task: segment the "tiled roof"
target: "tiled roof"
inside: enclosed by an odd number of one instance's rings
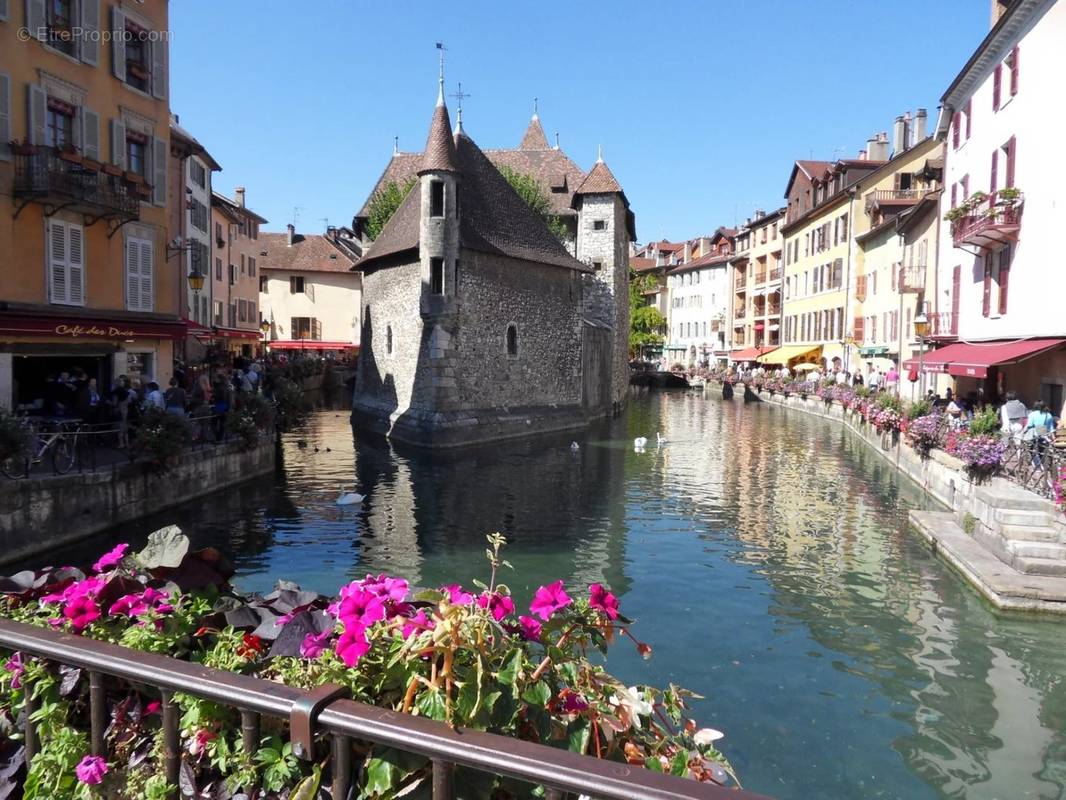
[[[216,191],[212,191],[212,206],[219,209],[228,216],[237,220],[241,216],[249,217],[262,224],[268,223],[268,220],[257,214],[245,206],[240,205],[235,201]]]
[[[419,166],[419,172],[435,171],[456,172],[457,168],[455,149],[448,110],[444,103],[438,102],[434,112],[423,158]]]
[[[577,189],[574,194],[598,194],[623,193],[621,188],[611,171],[603,161],[597,161],[594,166]]]
[[[356,262],[340,248],[333,244],[326,236],[314,234],[307,235],[296,233],[293,238],[293,244],[288,246],[288,233],[272,233],[260,232],[258,239],[261,249],[257,263],[260,269],[294,271],[335,272],[349,272]]]
[[[539,182],[544,189],[554,213],[561,216],[573,216],[576,212],[570,207],[574,192],[584,179],[585,174],[562,150],[504,150],[484,150],[485,155],[499,168],[506,166],[520,173],[530,175]]]
[[[656,247],[654,248],[661,252],[675,252],[683,249],[685,242],[675,243],[665,240],[661,240],[661,241],[649,243],[646,248]]]
[[[461,134],[455,136],[460,215],[460,246],[467,249],[586,272],[592,269],[572,257],[543,221],[512,188],[489,159],[467,135]],[[383,258],[416,249],[419,243],[420,193],[412,191],[389,221],[359,264],[362,269]]]
[[[630,269],[635,272],[643,272],[654,271],[657,267],[657,263],[655,259],[647,258],[643,257],[631,256],[629,260]]]
[[[726,264],[732,259],[732,254],[709,254],[683,264],[679,264],[668,271],[668,274],[676,274],[699,268]]]
[[[538,115],[534,114],[520,142],[519,149],[524,150],[550,150],[548,141],[539,119]]]
[[[832,162],[813,160],[798,160],[794,163],[803,170],[808,177],[815,177],[821,175],[832,166]]]
[[[395,183],[401,189],[410,179],[415,177],[422,159],[422,153],[394,153],[359,212],[355,214],[357,218],[366,218],[369,214],[369,205],[374,195],[391,183]]]

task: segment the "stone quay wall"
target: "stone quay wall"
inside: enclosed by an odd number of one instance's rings
[[[42,476],[16,480],[0,479],[0,564],[47,555],[52,548],[72,543],[104,530],[272,472],[275,467],[276,446],[272,437],[245,451],[238,442],[185,452],[167,472],[157,472],[144,462],[124,463],[92,472]]]

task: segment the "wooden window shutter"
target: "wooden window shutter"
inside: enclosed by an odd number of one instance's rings
[[[1008,141],[1006,148],[1006,173],[1004,186],[1013,188],[1015,184],[1016,143],[1016,137],[1012,136]]]
[[[167,161],[169,148],[166,140],[158,138],[152,138],[153,203],[158,206],[165,206],[167,194]]]
[[[42,41],[45,41],[47,34],[47,29],[46,0],[26,0],[25,7],[26,17],[26,27],[29,31],[29,35]]]
[[[999,314],[1007,314],[1008,305],[1007,301],[1012,250],[1009,244],[999,252]]]
[[[121,6],[113,5],[111,11],[112,47],[112,74],[121,81],[125,82],[127,77],[126,72],[125,16]]]
[[[953,149],[958,149],[960,142],[960,126],[961,124],[959,112],[956,111],[953,116],[952,125],[952,145]]]
[[[140,276],[140,239],[127,238],[126,243],[126,262],[125,266],[126,282],[127,308],[131,310],[138,310],[141,295]]]
[[[991,310],[991,258],[986,256],[983,261],[984,272],[983,283],[982,315],[986,317],[990,316]]]
[[[81,20],[82,34],[79,39],[79,57],[82,62],[93,66],[97,65],[99,57],[99,37],[98,32],[100,21],[99,17],[100,9],[100,0],[81,0],[80,16]]]
[[[0,73],[0,160],[10,160],[12,154],[9,143],[12,139],[11,124],[11,77],[5,73]]]
[[[53,220],[48,223],[48,233],[50,300],[53,303],[68,304],[67,268],[67,237],[65,223]]]
[[[165,36],[146,44],[150,45],[151,67],[151,94],[156,98],[163,99],[167,98],[166,73],[166,45]]]
[[[953,268],[952,281],[952,312],[954,319],[952,324],[954,325],[959,313],[961,304],[961,299],[960,295],[961,289],[961,265],[957,265]]]
[[[951,187],[950,204],[951,209],[957,207],[957,184],[953,183]]]
[[[82,127],[82,147],[85,157],[100,161],[100,148],[99,115],[90,109],[82,106],[80,115]]]
[[[85,287],[84,264],[84,235],[82,226],[68,223],[66,227],[68,236],[67,259],[67,281],[68,299],[71,304],[83,305],[85,301],[84,292]]]
[[[1001,100],[1002,64],[997,64],[994,71],[993,78],[992,105],[993,111],[999,111]]]
[[[113,118],[110,123],[111,153],[111,163],[124,170],[126,167],[126,128],[124,123],[118,119]]]
[[[31,144],[44,145],[47,137],[45,132],[47,97],[45,90],[38,86],[29,83],[27,87],[28,109],[28,131]]]
[[[1011,55],[1010,74],[1010,94],[1012,97],[1017,94],[1019,86],[1019,47],[1015,46],[1012,51]]]
[[[965,113],[966,123],[965,137],[967,141],[971,138],[972,126],[972,99],[967,101]]]
[[[152,311],[154,306],[154,243],[143,239],[140,243],[140,309],[144,311]]]
[[[990,175],[990,186],[989,193],[994,195],[998,187],[997,181],[998,163],[998,155],[999,151],[998,148],[992,151]]]

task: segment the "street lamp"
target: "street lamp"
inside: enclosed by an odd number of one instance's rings
[[[194,293],[199,293],[203,288],[205,280],[204,274],[199,271],[198,267],[194,267],[187,277],[189,286]]]
[[[930,326],[929,320],[925,312],[924,303],[913,321],[915,335],[919,340],[920,345],[919,354],[919,370],[920,392],[919,401],[925,398],[924,359],[925,339],[929,332]]]

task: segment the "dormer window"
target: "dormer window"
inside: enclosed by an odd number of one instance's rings
[[[439,218],[444,216],[444,183],[441,181],[434,180],[430,182],[430,216]]]

